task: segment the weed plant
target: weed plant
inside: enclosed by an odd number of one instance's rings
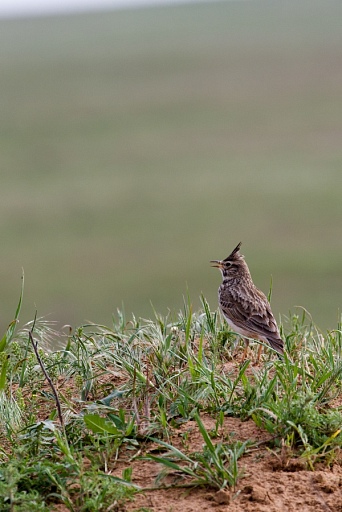
[[[183,478],[179,485],[206,485],[216,489],[235,488],[243,476],[238,461],[250,447],[252,441],[224,439],[221,433],[226,415],[252,421],[271,435],[268,447],[277,454],[285,445],[292,454],[305,460],[312,470],[318,461],[330,464],[337,460],[342,439],[341,385],[342,363],[341,350],[342,336],[340,323],[335,331],[323,335],[305,313],[289,315],[280,326],[287,350],[282,360],[277,360],[269,349],[265,351],[261,366],[253,366],[257,343],[251,342],[252,357],[240,365],[236,359],[240,345],[217,311],[212,312],[205,298],[201,296],[202,310],[193,313],[189,297],[185,300],[183,309],[179,314],[162,316],[155,312],[153,319],[128,319],[120,311],[110,327],[88,324],[66,334],[56,333],[51,324],[39,319],[17,330],[22,294],[15,315],[0,344],[0,510],[51,510],[61,502],[71,511],[106,510],[111,503],[122,504],[139,490],[134,483],[134,459],[145,457],[165,467],[156,481],[157,486],[170,471]],[[189,452],[186,433],[182,433],[183,449],[174,446],[174,433],[190,420],[194,420],[203,440],[202,450]],[[40,358],[57,391],[63,422],[58,421],[56,399],[39,366],[29,338],[30,332],[38,346]],[[201,418],[205,414],[215,419],[215,428],[208,432]],[[131,454],[118,477],[119,461],[123,452]],[[158,446],[161,453],[150,453],[149,446]],[[51,351],[51,344],[55,339],[59,348]]]

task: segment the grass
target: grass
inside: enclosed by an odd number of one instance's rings
[[[236,362],[235,336],[203,297],[201,310],[194,312],[190,298],[185,298],[182,312],[165,316],[155,313],[154,319],[128,318],[120,311],[111,327],[90,323],[66,334],[55,331],[45,320],[37,319],[18,331],[10,327],[1,343],[0,436],[2,443],[0,454],[0,503],[2,511],[53,510],[57,505],[71,511],[111,510],[112,504],[118,511],[144,489],[133,481],[135,462],[144,459],[162,468],[153,487],[205,487],[215,489],[230,489],[234,496],[241,479],[248,479],[240,465],[240,460],[258,446],[253,439],[240,439],[232,433],[223,435],[222,427],[227,416],[251,421],[269,435],[264,445],[286,464],[286,455],[301,459],[308,469],[314,470],[317,463],[329,466],[340,460],[342,413],[339,397],[341,393],[341,324],[324,338],[305,314],[284,319],[281,329],[287,348],[284,360],[275,359],[270,350],[265,352],[261,366],[253,367],[248,359],[241,367]],[[188,435],[174,436],[192,419],[202,440],[194,451]],[[55,396],[37,360],[30,336],[37,345],[39,359],[57,391]],[[45,340],[53,337],[61,348],[51,353],[44,350]],[[214,418],[214,428],[207,429],[203,418]],[[58,420],[57,405],[62,409],[62,422]],[[21,296],[15,317],[20,315]],[[254,342],[252,352],[258,348]]]
[[[173,446],[159,440],[152,438],[150,439],[168,450],[165,456],[161,457],[153,455],[147,455],[145,459],[154,461],[191,478],[190,486],[207,486],[219,490],[229,486],[234,489],[239,479],[242,475],[238,468],[238,460],[243,454],[246,448],[247,442],[234,442],[231,446],[227,443],[218,443],[214,445],[198,414],[195,414],[195,419],[203,438],[204,444],[203,452],[194,454],[190,457]],[[166,475],[162,472],[156,482]],[[174,460],[180,461],[183,465],[174,462]]]
[[[187,283],[197,309],[201,291],[214,305],[218,281],[207,263],[214,258],[223,258],[240,240],[257,286],[267,291],[272,274],[274,283],[273,306],[275,314],[293,312],[296,305],[304,305],[323,329],[335,327],[341,307],[341,278],[340,195],[341,173],[341,78],[339,70],[341,39],[341,2],[329,0],[329,8],[321,0],[280,3],[267,1],[259,2],[222,2],[26,20],[0,20],[1,109],[0,152],[2,199],[0,206],[0,234],[3,241],[0,279],[4,300],[1,305],[0,326],[3,332],[11,320],[16,301],[16,284],[23,266],[30,281],[20,320],[25,324],[37,314],[74,327],[89,320],[109,324],[112,313],[124,303],[126,312],[148,317],[152,314],[150,299],[161,313],[182,308],[180,298]]]

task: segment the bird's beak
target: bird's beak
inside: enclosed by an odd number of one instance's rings
[[[210,266],[215,267],[220,269],[224,266],[223,265],[222,261],[218,260],[212,260],[209,262],[213,265]]]

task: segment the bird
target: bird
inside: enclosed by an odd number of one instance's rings
[[[245,349],[243,354],[242,361],[246,360],[249,342],[249,339],[255,339],[269,345],[281,357],[284,352],[284,343],[282,339],[268,300],[264,293],[257,288],[254,284],[248,267],[243,255],[240,253],[241,241],[231,253],[228,257],[223,260],[211,260],[212,266],[220,269],[223,279],[218,291],[219,306],[225,319],[232,330],[243,337],[245,341]],[[257,362],[261,361],[260,360],[262,345],[260,345],[257,357]]]

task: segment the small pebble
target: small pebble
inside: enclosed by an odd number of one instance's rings
[[[222,489],[221,488],[214,496],[214,501],[219,504],[228,504],[230,501],[230,494]]]

